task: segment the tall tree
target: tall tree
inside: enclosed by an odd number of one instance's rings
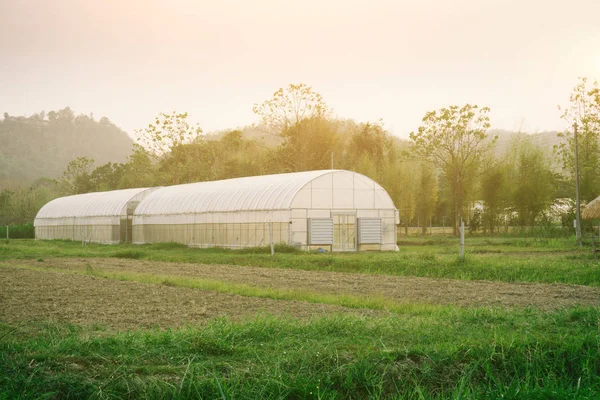
[[[537,218],[546,210],[553,200],[556,185],[550,163],[542,149],[534,145],[529,137],[516,137],[512,143],[512,150],[509,154],[508,164],[512,167],[509,173],[510,188],[511,192],[510,198],[513,210],[517,213],[518,222],[521,227],[533,226]]]
[[[326,169],[330,168],[331,160],[331,154],[335,151],[339,141],[335,125],[330,121],[323,118],[316,117],[312,118],[306,118],[285,129],[281,134],[283,141],[275,153],[274,161],[277,163],[283,172],[293,172],[320,169]]]
[[[380,121],[376,123],[369,122],[360,124],[357,131],[352,135],[348,145],[348,150],[351,158],[367,157],[373,165],[378,175],[381,175],[386,163],[390,161],[391,151],[394,150],[388,133],[385,129],[382,122]],[[372,178],[376,179],[380,176],[373,176]]]
[[[137,140],[140,145],[153,154],[160,157],[169,152],[175,146],[193,142],[201,137],[202,130],[198,124],[191,124],[188,120],[188,113],[179,113],[175,112],[169,113],[161,113],[155,118],[154,122],[149,124],[147,128],[135,131]]]
[[[397,177],[401,189],[398,194],[398,200],[395,204],[399,211],[400,217],[400,224],[404,226],[405,235],[408,235],[408,228],[412,221],[415,215],[416,203],[416,192],[417,178],[411,165],[407,163],[401,163],[399,166]]]
[[[289,128],[305,119],[324,118],[329,113],[329,109],[323,100],[321,95],[313,90],[312,87],[302,83],[297,84],[291,84],[286,88],[281,88],[274,92],[272,98],[267,100],[260,104],[255,104],[252,111],[259,116],[270,133],[279,135],[287,131]]]
[[[600,87],[597,80],[590,86],[586,78],[581,78],[571,94],[569,105],[562,109],[562,118],[569,123],[569,128],[559,135],[563,140],[556,148],[557,155],[572,182],[575,180],[575,163],[574,158],[575,150],[573,125],[576,123],[578,127],[578,149],[580,184],[580,193],[583,201],[590,201],[600,194]]]
[[[483,212],[482,219],[484,231],[488,229],[492,235],[497,227],[500,219],[506,206],[507,196],[507,183],[505,163],[494,161],[484,167],[481,178],[481,199],[483,202]]]
[[[467,104],[462,107],[454,106],[426,113],[417,132],[409,133],[414,154],[432,162],[442,171],[449,185],[452,197],[454,209],[454,234],[458,233],[459,224],[467,198],[467,191],[472,183],[482,158],[487,154],[493,144],[493,140],[489,142],[487,131],[490,126],[488,114],[490,110],[486,107],[480,108],[476,105]]]
[[[415,202],[416,214],[422,224],[422,233],[427,234],[427,224],[431,219],[435,210],[437,200],[438,190],[437,177],[434,169],[430,163],[421,163],[419,170],[415,192]]]

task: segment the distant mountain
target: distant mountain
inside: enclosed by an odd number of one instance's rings
[[[76,116],[69,107],[55,112],[41,113],[28,117],[14,117],[4,113],[4,117],[0,122],[0,189],[28,185],[40,177],[58,178],[66,168],[68,163],[78,157],[87,157],[95,160],[97,166],[109,162],[123,162],[131,152],[133,141],[126,133],[104,117],[97,121],[92,116],[80,115]]]
[[[498,156],[504,155],[511,150],[511,144],[514,138],[521,136],[523,137],[527,137],[536,145],[543,149],[547,157],[554,161],[556,158],[554,154],[554,147],[561,143],[561,139],[558,135],[559,131],[549,131],[529,134],[529,133],[500,130],[493,130],[493,129],[488,132],[491,137],[496,136],[497,138],[494,148],[494,153]]]

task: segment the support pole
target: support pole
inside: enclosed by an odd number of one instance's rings
[[[271,256],[274,256],[274,252],[273,233],[273,223],[271,222],[269,222],[269,228],[270,244]]]
[[[6,238],[8,241],[9,237],[9,225],[6,225]]]
[[[581,220],[580,209],[580,196],[579,177],[578,154],[578,137],[577,132],[578,127],[576,122],[573,126],[574,130],[574,136],[575,158],[575,174],[576,196],[576,237],[577,243],[581,248],[582,244]]]
[[[459,256],[461,261],[465,260],[464,259],[464,222],[461,217],[460,232],[460,251]]]

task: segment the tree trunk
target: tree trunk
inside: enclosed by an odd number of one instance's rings
[[[458,237],[460,230],[460,223],[462,215],[462,211],[464,199],[463,187],[461,178],[460,173],[457,173],[454,179],[454,211],[455,217],[453,231],[454,235]]]

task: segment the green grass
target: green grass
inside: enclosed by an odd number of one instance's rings
[[[281,300],[294,300],[393,311],[376,316],[332,315],[307,321],[264,315],[238,322],[223,318],[184,328],[114,332],[103,326],[75,326],[64,323],[36,322],[9,324],[0,320],[0,400],[32,398],[51,399],[120,399],[124,398],[177,399],[191,398],[222,399],[353,399],[374,398],[421,399],[600,399],[600,307],[579,307],[550,311],[489,307],[463,308],[455,306],[403,304],[375,297],[340,296],[304,291],[268,288],[187,277],[111,271],[90,268],[83,270],[49,269],[53,272],[93,275],[97,277],[194,288]],[[467,260],[459,263],[455,238],[412,238],[402,241],[399,253],[309,254],[282,247],[273,258],[265,248],[232,251],[219,249],[193,249],[174,243],[137,246],[106,246],[93,244],[83,247],[77,242],[15,240],[0,243],[0,262],[12,259],[31,260],[21,268],[47,270],[37,263],[55,257],[98,257],[318,270],[507,281],[558,282],[600,286],[600,266],[588,249],[579,250],[570,239],[490,238],[476,237],[467,239]]]
[[[239,323],[220,318],[203,327],[112,333],[100,327],[85,328],[67,325],[0,325],[0,399],[28,398],[63,399],[95,398],[100,399],[145,398],[161,399],[182,398],[272,399],[297,398],[345,399],[384,398],[426,399],[443,398],[471,399],[490,398],[519,399],[592,399],[600,397],[600,346],[598,332],[600,309],[580,308],[545,313],[534,310],[506,310],[490,308],[379,318],[339,315],[307,321],[263,316]]]
[[[519,282],[563,283],[596,286],[600,286],[600,263],[594,259],[590,248],[578,249],[571,239],[505,238],[469,238],[466,245],[466,258],[463,262],[458,259],[458,246],[455,238],[442,237],[429,239],[417,238],[400,242],[400,252],[340,253],[315,254],[293,251],[288,248],[271,258],[268,248],[249,249],[242,251],[219,249],[198,249],[172,243],[144,245],[123,245],[113,246],[92,244],[82,247],[80,243],[65,241],[48,241],[16,240],[0,244],[0,260],[15,259],[47,259],[53,257],[110,257],[145,260],[281,268],[422,277]]]

